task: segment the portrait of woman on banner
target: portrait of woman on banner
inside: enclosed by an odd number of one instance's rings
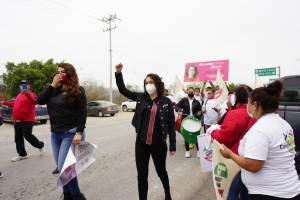
[[[186,70],[184,76],[184,82],[200,82],[200,80],[198,76],[199,72],[197,66],[193,65],[189,65]]]

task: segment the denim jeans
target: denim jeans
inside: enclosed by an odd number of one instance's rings
[[[248,189],[246,187],[243,183],[241,177],[241,172],[239,172],[235,177],[232,182],[231,187],[230,187],[228,195],[227,200],[237,200],[240,194],[241,199],[244,200],[250,200],[250,197],[248,193]]]
[[[61,132],[52,132],[51,135],[51,139],[53,155],[57,166],[60,173],[62,169],[62,168],[73,139],[76,133],[76,127],[67,131]],[[68,184],[63,187],[63,191],[66,192],[70,191],[74,195],[78,194],[80,191],[78,184],[77,176],[76,178],[75,176]],[[82,141],[86,140],[85,139],[85,132],[83,132],[82,137]]]

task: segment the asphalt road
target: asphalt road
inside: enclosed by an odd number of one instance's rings
[[[102,118],[89,116],[87,120],[87,136],[86,141],[96,144],[98,148],[94,150],[94,154],[95,162],[78,176],[80,188],[88,200],[134,200],[138,199],[137,185],[137,176],[134,157],[134,148],[135,136],[134,129],[130,123],[134,112],[121,112],[112,117],[106,116]],[[13,125],[12,123],[4,123],[0,128],[0,171],[5,175],[0,180],[0,200],[58,200],[63,191],[56,189],[58,175],[54,175],[50,172],[56,167],[53,159],[50,138],[50,128],[49,121],[46,125],[36,124],[33,132],[38,139],[47,143],[45,156],[40,156],[38,149],[33,148],[27,141],[25,144],[29,158],[18,162],[11,162],[11,158],[17,156],[15,147]],[[168,155],[167,160],[167,170],[169,175],[172,198],[174,200],[210,200],[215,199],[211,173],[202,173],[199,160],[196,156],[196,149],[191,149],[191,158],[185,158],[185,150],[183,144],[183,139],[181,135],[177,134],[177,153],[172,157]],[[149,183],[148,200],[164,200],[164,193],[162,185],[156,173],[152,160],[151,159],[149,167]]]

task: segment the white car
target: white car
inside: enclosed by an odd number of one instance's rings
[[[126,111],[130,110],[134,111],[136,107],[136,101],[130,100],[123,102],[121,105],[122,110],[125,112],[128,112]]]

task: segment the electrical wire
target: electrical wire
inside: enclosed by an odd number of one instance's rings
[[[142,37],[140,36],[145,34],[137,34],[133,31],[130,30],[132,29],[128,29],[130,33],[130,34],[127,35],[134,35],[134,38],[132,39],[136,39],[136,37],[138,37],[142,39],[142,41],[147,41],[149,42],[149,37]],[[178,55],[174,55],[166,54],[164,50],[164,58],[168,57],[172,62],[178,58],[180,56]],[[157,48],[153,48],[155,49],[154,50],[150,49],[151,47],[149,49],[149,43],[148,43],[147,43],[144,48],[149,50],[161,56],[161,54],[157,52]],[[154,45],[157,47],[157,46],[161,47],[158,49],[164,49],[170,52],[170,49],[174,49],[172,48],[167,48],[163,46],[159,45]],[[129,39],[131,38],[127,36],[125,36],[127,40],[131,42],[137,44],[135,45],[141,46],[141,45],[136,43]],[[73,9],[67,6],[57,3],[57,4],[68,8],[75,11],[79,11],[74,9]],[[82,13],[89,16],[93,18],[96,18],[83,12],[80,13]],[[57,2],[51,1],[53,0],[48,0],[48,1],[56,3]],[[183,61],[178,59],[179,62],[181,62]],[[133,27],[131,27],[137,30],[139,30]],[[122,35],[124,34],[120,34],[118,35]],[[87,5],[86,3],[83,4]],[[91,5],[90,7],[92,7]],[[160,44],[159,42],[158,44]]]
[[[85,13],[78,10],[76,10],[67,6],[64,5],[51,0],[47,0],[53,3],[61,6],[69,9],[80,13],[85,15],[94,19],[97,19],[97,17],[93,16],[90,15]]]
[[[127,35],[133,35],[135,40],[137,37],[142,39],[142,41],[147,41],[147,47],[149,50],[149,39],[152,39],[152,42],[150,42],[160,49],[164,49],[169,52],[170,52],[170,49],[174,49],[173,47],[169,48],[165,46],[167,45],[160,45],[164,42],[160,41],[157,41],[157,39],[153,39],[149,34],[146,34],[140,31],[140,30],[126,22],[122,21],[122,22],[120,25],[122,28],[122,23],[124,22],[128,26],[131,28],[127,29],[125,26],[125,30],[127,30],[130,34]],[[179,58],[183,58],[184,61],[186,56],[182,57],[183,53],[180,52],[180,55],[175,53],[171,53],[171,55],[167,55],[167,57],[168,57],[172,60]],[[100,10],[96,9],[95,8],[95,7],[89,5],[81,1],[81,3],[90,7],[98,11]],[[138,31],[142,34],[136,34],[136,32],[137,31]],[[155,51],[156,53],[158,48],[155,48]],[[108,14],[108,13],[101,11],[103,13]],[[182,62],[182,60],[177,60],[180,62]],[[132,29],[137,30],[135,31],[132,31]],[[51,1],[53,0],[48,0]],[[77,5],[79,6],[78,3]],[[147,37],[142,37],[145,36]],[[69,0],[68,2],[70,2]],[[124,29],[124,26],[123,27]],[[178,49],[177,50],[178,52]]]
[[[75,41],[65,39],[49,35],[45,35],[45,34],[38,33],[31,31],[26,30],[13,27],[5,25],[0,24],[0,26],[12,29],[16,29],[15,30],[27,32],[33,34],[40,35],[40,36],[52,38],[64,41],[66,41],[79,44],[81,45],[90,46],[94,47],[94,45],[82,43]]]
[[[129,36],[124,35],[121,33],[116,33],[121,37],[122,37],[128,41],[140,47],[144,48],[157,54],[161,56],[164,56],[164,58],[169,57],[169,58],[172,62],[176,62],[173,60],[178,58],[178,56],[170,56],[170,55],[165,53],[165,52],[162,53],[157,51],[157,48],[151,48],[148,43],[147,45],[145,42],[145,46],[140,45],[143,43],[137,43],[133,41],[137,38],[136,37],[142,38],[142,41],[149,41],[146,39],[150,39],[147,37],[141,37],[141,35],[146,35],[144,34],[139,35],[134,32],[131,32],[131,29],[127,29],[134,35],[134,38],[132,38]],[[74,9],[62,4],[56,2],[51,0],[47,0],[53,3],[69,9],[74,11],[79,12],[94,19],[98,19],[96,17],[85,13],[78,10]],[[31,2],[41,6],[45,7],[49,9],[49,7],[44,6],[40,4],[33,2]],[[50,37],[58,39],[62,39],[60,38],[44,35],[42,36]],[[25,4],[25,5],[33,7],[32,5]],[[51,9],[57,11],[56,9],[50,8]],[[34,32],[28,31],[26,32],[30,32],[32,33]],[[16,2],[21,3],[23,2],[18,2],[18,1]],[[95,7],[89,6],[93,8]],[[48,10],[45,11],[49,12]],[[137,30],[139,29],[134,28]],[[93,49],[95,47],[94,45]],[[40,9],[42,8],[37,8]],[[53,13],[56,14],[58,13]],[[14,27],[9,27],[12,28]],[[149,63],[148,60],[147,62]],[[85,5],[87,5],[86,3]],[[62,16],[61,14],[60,16]],[[72,16],[71,14],[70,16]],[[64,15],[63,17],[65,17]],[[80,20],[82,20],[81,18]],[[24,29],[23,31],[25,31]],[[35,34],[37,34],[36,32]],[[40,35],[42,35],[41,33]],[[73,40],[72,42],[74,42]],[[90,44],[89,46],[91,46]],[[161,47],[160,49],[162,49]],[[121,53],[120,51],[119,53]],[[125,28],[126,30],[126,27]],[[163,54],[165,55],[162,55]]]
[[[99,28],[104,28],[100,26],[99,25],[101,24],[96,24],[88,23],[85,21],[79,21],[84,19],[82,19],[77,17],[72,16],[74,15],[72,15],[68,14],[64,12],[58,11],[52,8],[50,8],[41,4],[27,0],[30,2],[38,5],[45,8],[53,10],[57,12],[60,12],[58,13],[57,13],[38,7],[37,7],[33,5],[27,4],[23,2],[17,1],[19,0],[13,0],[16,2],[30,7],[35,8],[39,10],[42,10],[47,12],[50,13],[60,16],[64,17],[65,18],[70,19],[74,21],[80,22],[80,23],[88,25],[94,27]],[[60,14],[60,13],[64,13],[62,14],[69,15],[67,16],[65,16]],[[67,17],[70,16],[75,18],[69,18],[71,17]],[[76,18],[78,19],[75,19]]]

